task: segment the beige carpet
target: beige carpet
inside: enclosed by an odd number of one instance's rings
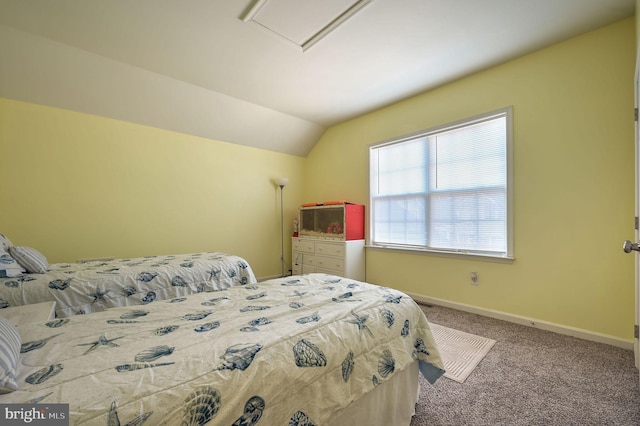
[[[432,386],[420,375],[420,397],[410,426],[627,426],[640,426],[640,399],[638,371],[635,366],[633,350],[593,342],[536,328],[435,305],[431,306],[420,305],[430,322],[493,339],[497,342],[482,360],[463,384],[443,377]]]
[[[431,329],[441,355],[445,368],[446,372],[443,376],[462,384],[479,363],[486,355],[497,341],[490,339],[449,328],[431,323]]]

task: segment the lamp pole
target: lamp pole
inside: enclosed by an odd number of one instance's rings
[[[288,178],[279,178],[276,182],[279,187],[281,192],[280,196],[281,212],[281,254],[280,258],[281,264],[281,277],[286,277],[285,272],[284,249],[284,221],[283,198],[283,190],[284,186],[288,183]]]

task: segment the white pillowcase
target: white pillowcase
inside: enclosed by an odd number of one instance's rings
[[[40,252],[34,248],[23,246],[13,246],[8,250],[11,257],[17,261],[19,265],[29,273],[39,273],[41,274],[47,272],[49,266],[46,257]]]
[[[21,339],[17,329],[10,321],[0,316],[0,393],[6,393],[14,391],[18,389],[16,378],[18,373],[21,344]]]

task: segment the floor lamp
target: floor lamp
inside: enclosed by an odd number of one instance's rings
[[[284,248],[284,221],[283,198],[283,190],[284,186],[288,183],[288,178],[276,178],[276,183],[280,188],[280,201],[281,207],[280,205],[281,221],[281,255],[280,259],[281,263],[281,277],[285,277],[285,271]]]

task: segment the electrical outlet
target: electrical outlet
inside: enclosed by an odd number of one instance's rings
[[[479,278],[477,273],[475,272],[471,272],[470,281],[471,285],[479,285]]]

